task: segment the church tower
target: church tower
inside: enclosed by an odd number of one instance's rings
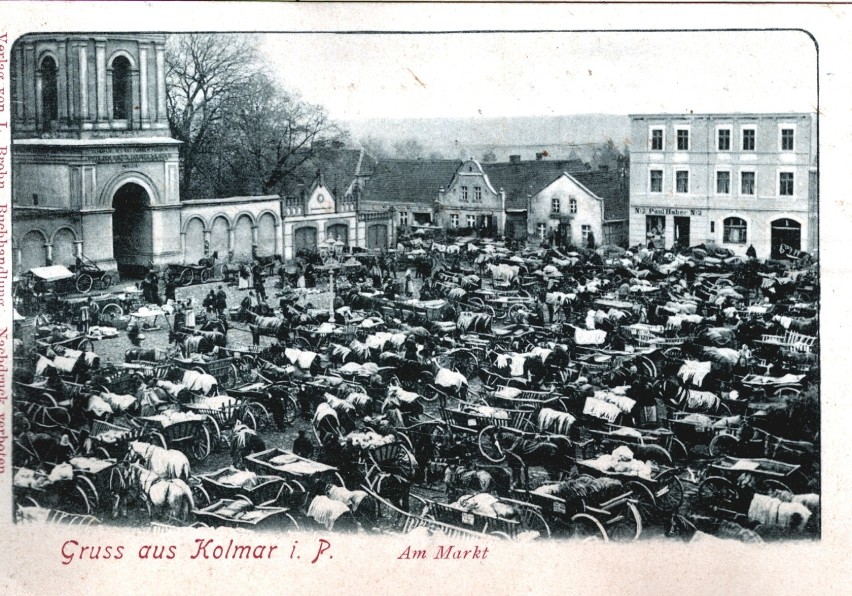
[[[181,257],[178,142],[170,137],[166,108],[165,35],[153,34],[115,34],[31,34],[18,39],[12,52],[13,240],[16,272],[50,264],[73,265],[76,256],[83,255],[104,269],[118,269],[123,273],[135,273],[151,261],[159,264]]]

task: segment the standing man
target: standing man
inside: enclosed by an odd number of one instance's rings
[[[219,285],[216,294],[216,299],[215,308],[221,318],[227,309],[227,298],[222,285]]]
[[[252,276],[254,288],[260,300],[266,302],[267,298],[264,283],[263,275],[260,266],[255,262],[252,268]]]

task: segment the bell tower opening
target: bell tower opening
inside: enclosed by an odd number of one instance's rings
[[[113,253],[120,275],[135,278],[142,277],[147,270],[153,254],[152,221],[149,209],[150,197],[143,187],[134,183],[127,183],[120,187],[113,196]]]

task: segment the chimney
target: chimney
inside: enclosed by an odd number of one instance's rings
[[[509,158],[509,162],[512,163],[518,163],[522,160],[520,155],[510,155]]]

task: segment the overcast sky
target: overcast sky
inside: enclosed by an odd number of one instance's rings
[[[816,50],[810,38],[801,32],[755,32],[610,33],[513,33],[402,35],[374,34],[337,35],[331,34],[267,35],[261,48],[281,82],[313,103],[324,104],[334,119],[551,115],[597,112],[622,114],[648,112],[814,111],[816,106]]]

